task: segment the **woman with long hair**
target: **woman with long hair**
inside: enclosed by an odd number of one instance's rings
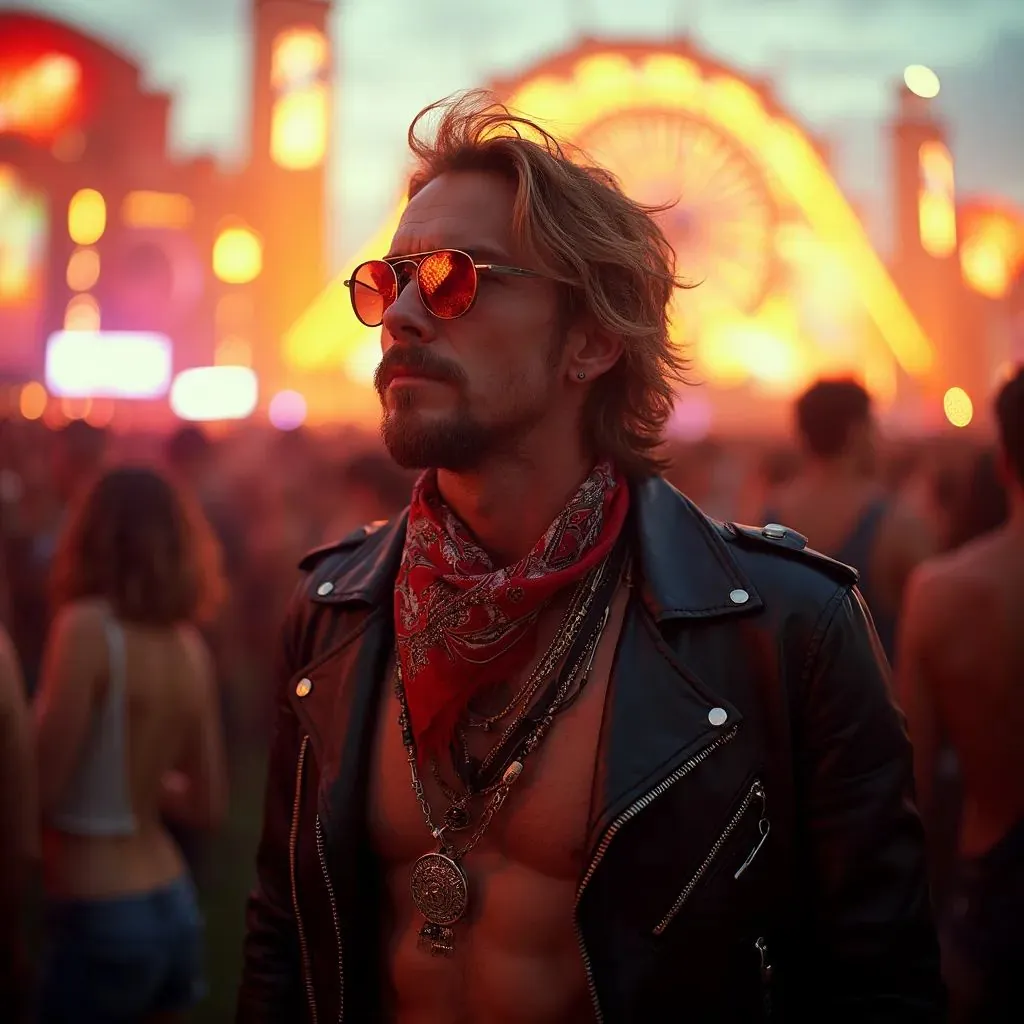
[[[40,692],[35,701],[40,801],[43,817],[43,871],[48,927],[41,1014],[43,1022],[172,1021],[202,996],[201,921],[192,880],[163,821],[166,816],[193,827],[213,827],[224,813],[227,786],[212,660],[196,626],[216,608],[222,589],[217,548],[206,522],[163,476],[147,468],[116,468],[105,473],[83,494],[60,539],[51,579],[55,618],[46,645]]]

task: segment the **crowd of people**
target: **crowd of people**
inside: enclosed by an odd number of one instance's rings
[[[18,1022],[105,1024],[178,1020],[205,998],[202,901],[208,834],[229,809],[231,766],[255,748],[267,753],[262,833],[242,855],[254,867],[235,1003],[238,1024],[344,1020],[408,1024],[801,1020],[942,1022],[969,1024],[1020,1021],[1024,868],[1020,598],[1024,577],[1024,370],[1002,385],[994,405],[998,441],[887,438],[866,390],[854,380],[819,380],[795,402],[793,439],[665,444],[663,435],[686,371],[668,322],[676,280],[672,248],[650,210],[627,197],[607,172],[572,159],[552,135],[478,93],[427,107],[408,133],[416,167],[390,256],[361,263],[347,282],[355,316],[381,334],[381,442],[356,431],[182,428],[168,438],[13,420],[0,427],[0,1013]]]
[[[46,1020],[74,1020],[75,982],[116,924],[137,950],[159,945],[166,959],[110,979],[111,996],[130,1002],[148,985],[155,1007],[192,1004],[203,992],[199,913],[189,871],[197,869],[201,833],[216,826],[225,809],[225,756],[266,742],[277,633],[303,552],[394,514],[407,503],[413,478],[391,462],[373,437],[353,432],[266,433],[253,426],[215,438],[192,426],[168,438],[119,435],[76,421],[55,432],[33,422],[3,423],[0,464],[2,550],[0,660],[4,937],[3,1006],[17,1006],[41,980]],[[956,438],[910,441],[884,438],[866,393],[851,381],[821,381],[795,405],[796,443],[706,442],[672,447],[668,478],[721,519],[786,524],[826,554],[857,567],[878,633],[904,693],[916,742],[918,783],[931,839],[933,896],[946,914],[954,911],[966,869],[954,873],[957,851],[984,855],[1013,823],[989,813],[1013,814],[1013,747],[1024,708],[1002,666],[1013,664],[1013,595],[1021,577],[992,571],[1017,563],[1019,538],[1003,529],[1010,509],[996,448]],[[1021,457],[1024,390],[1019,379],[1000,407],[1013,466]],[[133,893],[120,922],[91,919],[80,911],[84,899]],[[32,866],[42,856],[46,913],[42,929],[31,924]],[[942,657],[949,675],[925,691],[926,667]],[[41,972],[24,962],[28,949],[47,950]],[[993,597],[985,587],[1000,579],[1007,593]],[[36,797],[46,828],[39,834],[33,809]],[[962,758],[972,799],[963,803]],[[999,852],[1003,864],[1020,851]]]

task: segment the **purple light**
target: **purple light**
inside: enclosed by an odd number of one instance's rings
[[[303,396],[298,392],[291,390],[285,390],[274,395],[269,404],[268,416],[273,426],[280,430],[287,431],[296,429],[304,423],[307,413],[307,405]]]

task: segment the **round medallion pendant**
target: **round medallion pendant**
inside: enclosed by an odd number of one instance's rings
[[[458,863],[444,854],[435,852],[421,856],[413,865],[410,882],[413,901],[420,913],[432,924],[447,926],[460,920],[468,907],[468,885],[466,877]]]

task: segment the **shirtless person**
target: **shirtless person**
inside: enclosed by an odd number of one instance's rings
[[[771,1002],[780,1020],[934,1021],[942,1014],[937,945],[929,913],[921,828],[912,804],[910,752],[851,572],[807,551],[798,535],[727,527],[709,520],[660,478],[656,449],[681,369],[665,315],[674,290],[673,252],[649,212],[627,199],[605,172],[576,164],[540,129],[473,94],[440,106],[437,133],[425,139],[418,119],[409,138],[419,165],[389,254],[354,269],[349,286],[355,312],[368,328],[381,327],[383,358],[377,373],[386,445],[401,466],[425,468],[405,514],[307,556],[284,633],[280,697],[237,1019],[243,1022],[327,1021],[465,1024],[759,1020]]]
[[[777,495],[763,517],[769,522],[784,522],[804,534],[814,548],[858,570],[860,586],[887,656],[892,660],[897,616],[907,579],[915,566],[933,552],[934,545],[924,524],[884,492],[874,473],[876,431],[869,394],[854,380],[822,380],[813,385],[798,400],[795,410],[797,431],[805,459],[805,467],[798,477]]]
[[[957,1020],[995,1022],[1024,1020],[1024,942],[1021,938],[1024,903],[1024,636],[1021,626],[1024,597],[1024,371],[1002,388],[995,404],[1011,515],[1006,524],[944,557],[926,563],[913,575],[906,599],[898,669],[899,693],[909,719],[920,798],[925,815],[929,813],[939,738],[946,737],[959,758],[964,790],[959,850],[961,859],[950,904],[945,961]]]

